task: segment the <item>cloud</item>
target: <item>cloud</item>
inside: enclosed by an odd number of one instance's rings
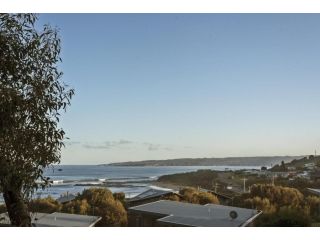
[[[71,146],[81,144],[81,142],[79,141],[66,141],[63,143],[67,146]]]
[[[147,147],[145,148],[149,151],[173,151],[173,147],[163,144],[159,144],[148,142],[142,142],[144,143],[131,141],[130,140],[120,139],[122,140],[114,141],[108,141],[97,143],[86,143],[82,144],[83,147],[89,149],[116,149],[114,148],[123,149],[127,149],[133,146],[138,148],[142,146],[143,147]]]
[[[98,145],[86,144],[81,145],[85,148],[90,149],[109,149],[110,147],[111,146],[105,145]]]
[[[127,140],[121,140],[117,143],[121,145],[126,144],[131,144],[134,142]]]
[[[148,150],[151,151],[158,151],[161,150],[170,151],[174,150],[170,147],[160,144],[155,144],[146,142],[142,144],[146,145]]]
[[[87,143],[82,145],[84,148],[93,149],[107,149],[119,147],[125,145],[133,144],[134,142],[127,140],[122,140],[124,139],[117,141],[105,141],[104,143],[100,144],[91,144]]]

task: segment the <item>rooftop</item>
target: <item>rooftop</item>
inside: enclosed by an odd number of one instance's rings
[[[129,208],[130,211],[136,212],[140,212],[159,215],[158,222],[166,223],[170,223],[176,225],[183,226],[206,227],[225,227],[246,226],[256,218],[262,212],[253,209],[249,209],[213,204],[202,205],[187,203],[173,201],[163,200],[158,201]],[[231,212],[236,212],[236,217],[232,218],[230,215],[232,215]]]
[[[135,201],[147,199],[151,198],[158,197],[171,193],[176,193],[173,190],[167,189],[152,188],[128,200],[129,201]]]
[[[66,194],[61,196],[57,199],[56,200],[60,203],[65,203],[73,200],[77,197],[75,195],[71,194]]]
[[[50,214],[44,213],[35,213],[31,214],[32,220],[32,224],[37,227],[91,227],[95,225],[99,220],[100,222],[101,217],[96,216],[92,216],[73,214],[55,212]],[[5,224],[10,224],[10,221],[7,213],[3,213],[1,214],[0,215],[0,223]]]
[[[318,189],[308,188],[309,191],[317,195],[320,195],[320,189]]]

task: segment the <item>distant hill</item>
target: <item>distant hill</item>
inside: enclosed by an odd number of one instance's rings
[[[238,157],[216,158],[183,158],[179,159],[157,160],[134,161],[117,163],[105,164],[101,165],[116,166],[271,166],[282,162],[280,161],[289,162],[295,159],[299,159],[304,156],[263,156],[261,157]]]
[[[295,159],[289,162],[285,162],[284,167],[284,169],[282,169],[281,164],[277,164],[273,166],[270,170],[273,171],[282,171],[289,168],[289,167],[293,167],[299,169],[300,167],[300,169],[304,168],[306,164],[315,164],[315,165],[320,163],[320,157],[318,156],[314,157],[313,155],[309,155],[311,156],[301,158],[299,159]]]

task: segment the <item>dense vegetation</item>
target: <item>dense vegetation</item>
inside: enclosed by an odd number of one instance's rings
[[[79,214],[88,215],[101,216],[102,220],[95,226],[127,226],[127,214],[125,209],[123,205],[120,200],[115,199],[112,193],[108,189],[102,188],[91,188],[85,190],[80,194],[72,201],[63,205],[61,210],[62,212]],[[120,195],[115,195],[118,197]]]
[[[199,191],[197,189],[190,187],[186,188],[184,188],[179,191],[179,195],[181,196],[176,195],[172,195],[162,198],[166,200],[167,200],[184,202],[203,205],[211,203],[214,204],[219,204],[219,202],[218,198],[214,195],[210,193]]]
[[[219,202],[218,198],[214,195],[210,193],[199,191],[198,191],[194,188],[184,188],[179,191],[180,195],[182,196],[180,200],[181,201],[197,204],[201,204],[202,205],[211,203],[215,204],[219,204]]]
[[[34,212],[49,213],[58,212],[61,210],[62,206],[62,205],[50,196],[47,196],[49,197],[35,199],[31,201],[30,202],[28,206],[30,212]]]
[[[310,196],[305,197],[300,191],[294,188],[261,184],[252,185],[250,193],[243,194],[234,200],[235,206],[258,209],[263,211],[263,214],[256,221],[256,226],[310,226],[311,222],[315,222],[319,221],[320,207],[320,197]]]
[[[0,207],[0,214],[3,213],[7,212],[6,206],[3,204],[1,204]]]
[[[158,178],[157,182],[168,183],[172,183],[176,185],[199,187],[197,186],[206,187],[212,187],[213,183],[213,180],[217,179],[217,175],[218,176],[216,172],[211,170],[199,170],[195,172],[183,173],[169,175],[165,175]]]

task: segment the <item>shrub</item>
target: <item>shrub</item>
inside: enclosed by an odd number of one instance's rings
[[[310,216],[305,213],[304,211],[287,207],[281,207],[279,211],[274,213],[266,214],[264,214],[256,220],[255,225],[255,226],[276,227],[306,227],[311,226],[311,220]]]
[[[7,212],[6,206],[3,204],[1,205],[0,206],[0,213],[4,213]]]
[[[61,204],[54,199],[50,196],[49,196],[45,198],[38,198],[31,201],[30,202],[28,206],[29,210],[29,211],[34,212],[50,213],[57,212],[61,210]]]
[[[317,221],[320,221],[320,197],[312,196],[308,196],[306,199],[307,204],[309,207],[310,212],[310,216]]]
[[[218,198],[214,195],[210,193],[206,192],[200,192],[198,195],[198,200],[199,204],[203,204],[202,205],[211,203],[214,204],[219,204],[219,202]]]
[[[120,200],[115,199],[113,194],[108,189],[102,188],[91,188],[85,190],[73,201],[65,205],[62,209],[63,212],[91,215],[100,216],[103,218],[98,222],[96,226],[127,226],[127,214],[125,209]]]
[[[194,188],[183,188],[185,189],[181,189],[179,193],[182,195],[182,201],[198,204],[209,204],[207,203],[219,204],[219,202],[218,198],[214,195],[210,193],[206,192],[202,192],[197,190]]]
[[[171,194],[171,195],[166,196],[161,199],[165,200],[176,201],[180,201],[181,200],[179,196],[175,194]]]
[[[122,192],[115,192],[117,193],[113,193],[113,195],[114,199],[119,200],[124,206],[125,204],[125,194]]]

